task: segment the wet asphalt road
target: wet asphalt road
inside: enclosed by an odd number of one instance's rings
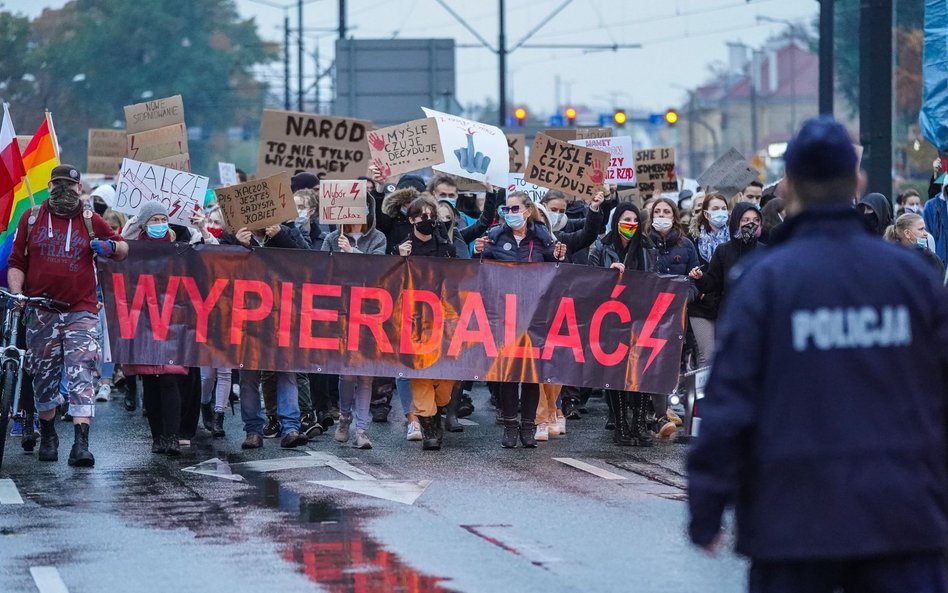
[[[65,464],[73,434],[70,426],[60,422],[60,462],[42,464],[21,452],[17,438],[10,440],[0,479],[12,479],[23,504],[0,504],[0,593],[60,591],[59,578],[69,593],[126,592],[254,591],[409,592],[569,591],[626,592],[735,592],[745,590],[745,562],[728,552],[713,560],[690,546],[685,535],[684,445],[664,444],[647,450],[615,448],[603,426],[607,409],[601,400],[591,400],[587,417],[568,423],[568,434],[529,450],[502,450],[485,390],[477,390],[472,421],[461,434],[446,434],[442,452],[423,452],[419,443],[407,443],[397,403],[388,423],[369,425],[374,450],[357,450],[320,435],[306,450],[286,451],[269,439],[262,450],[244,452],[239,416],[227,415],[225,440],[199,436],[178,460],[150,454],[150,438],[141,412],[126,413],[119,398],[98,406],[90,442],[97,462],[93,470],[72,469]],[[566,457],[609,472],[594,474],[553,460]]]

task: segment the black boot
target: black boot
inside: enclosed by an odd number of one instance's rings
[[[503,423],[504,428],[502,440],[502,448],[515,448],[518,440],[520,426],[518,420],[515,418],[510,419],[508,418],[504,418]]]
[[[436,432],[439,448],[442,443],[445,430],[445,425],[444,412],[445,408],[439,408],[437,415],[433,418],[435,418],[435,424],[434,428]]]
[[[457,418],[464,418],[470,416],[475,410],[472,399],[469,394],[468,396],[462,392],[457,411]]]
[[[32,452],[35,448],[38,439],[38,435],[34,430],[34,418],[33,414],[25,414],[23,421],[23,435],[21,439],[21,446],[25,452]]]
[[[605,426],[605,430],[614,430],[616,427],[616,421],[618,405],[618,392],[611,390],[607,390],[605,399],[607,404],[608,410],[607,420]],[[614,434],[614,439],[616,438]]]
[[[225,436],[224,425],[224,412],[215,412],[213,421],[212,434],[213,438],[222,438]]]
[[[418,418],[423,437],[423,450],[440,450],[441,443],[438,437],[438,431],[436,425],[440,424],[440,416],[418,416]]]
[[[444,429],[450,432],[463,432],[464,428],[460,423],[458,419],[458,412],[461,400],[461,393],[460,384],[457,384],[452,392],[451,400],[447,406],[443,408],[445,417],[444,420]]]
[[[161,435],[157,437],[153,437],[153,443],[151,451],[155,454],[164,454],[166,451],[164,447],[164,439]]]
[[[176,457],[181,455],[180,443],[176,434],[166,436],[162,437],[164,442],[164,453],[170,457]]]
[[[38,458],[41,461],[58,461],[58,454],[59,440],[55,428],[55,418],[48,420],[40,420],[40,431],[41,437]]]
[[[202,422],[205,429],[206,430],[213,433],[214,429],[214,406],[209,402],[206,404],[201,404],[201,412]]]
[[[126,410],[132,412],[136,410],[138,397],[137,392],[137,378],[134,376],[126,378],[126,391],[124,399],[124,405]]]
[[[75,438],[68,461],[68,465],[78,467],[93,467],[95,462],[94,456],[89,450],[89,432],[90,424],[74,424]]]
[[[650,395],[639,393],[634,393],[632,405],[634,432],[634,438],[637,446],[644,447],[652,447],[653,441],[648,428],[648,415],[649,411],[652,406]]]
[[[626,392],[609,391],[607,396],[612,401],[616,416],[613,437],[614,444],[621,446],[631,446],[636,443],[632,434],[633,430],[632,424],[630,418],[631,401],[632,397],[630,393]]]
[[[537,448],[537,443],[535,438],[536,434],[536,425],[534,421],[521,421],[519,429],[519,438],[521,443],[524,448]]]

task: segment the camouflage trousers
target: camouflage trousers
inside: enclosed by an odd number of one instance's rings
[[[86,312],[57,313],[49,311],[34,310],[27,325],[27,351],[25,367],[32,375],[37,412],[53,410],[65,401],[59,387],[64,380],[69,406],[68,413],[75,417],[94,417],[94,372],[99,357],[98,332],[98,317],[94,314]]]

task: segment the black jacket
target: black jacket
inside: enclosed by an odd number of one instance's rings
[[[942,554],[948,541],[948,493],[945,398],[948,387],[948,299],[940,277],[923,260],[906,248],[884,242],[866,232],[856,213],[845,203],[805,211],[782,225],[764,255],[755,254],[740,263],[716,330],[717,350],[701,407],[701,430],[688,458],[690,534],[694,542],[705,546],[718,534],[724,507],[734,505],[737,523],[737,551],[756,560],[774,561],[848,558],[932,552]]]
[[[285,224],[281,224],[281,232],[273,237],[269,237],[259,240],[254,236],[251,240],[251,245],[276,248],[293,249],[309,249],[309,246],[303,238],[299,230],[293,226]],[[219,240],[220,244],[237,245],[241,244],[236,239],[235,235],[226,231]]]
[[[512,262],[556,262],[553,253],[555,242],[545,225],[537,224],[528,220],[526,234],[518,244],[511,229],[505,224],[495,226],[487,232],[488,242],[483,253],[484,259]]]

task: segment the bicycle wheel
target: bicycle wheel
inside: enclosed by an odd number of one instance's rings
[[[3,459],[6,441],[8,436],[8,427],[11,414],[17,375],[17,364],[13,361],[9,361],[3,366],[2,377],[2,383],[0,383],[0,419],[0,468],[2,468]]]

